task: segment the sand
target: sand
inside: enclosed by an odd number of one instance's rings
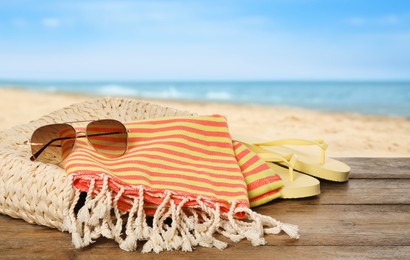
[[[323,139],[329,144],[327,155],[335,157],[410,157],[410,118],[362,115],[349,113],[338,113],[322,112],[290,107],[277,107],[253,105],[243,105],[212,102],[203,103],[197,102],[166,100],[144,100],[146,101],[202,114],[220,114],[226,116],[233,134],[239,133],[241,134],[257,136],[263,139],[294,138]],[[74,103],[97,98],[93,96],[68,94],[41,93],[13,88],[0,88],[0,130],[29,122],[49,113]]]

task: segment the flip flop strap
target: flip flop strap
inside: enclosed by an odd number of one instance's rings
[[[288,167],[289,171],[289,178],[292,183],[294,180],[294,166],[297,160],[297,156],[294,154],[289,154],[284,156],[273,151],[268,150],[264,149],[264,151],[261,151],[261,147],[259,147],[256,145],[248,144],[244,143],[248,148],[254,152],[263,160],[267,162],[280,162],[284,164]]]
[[[323,164],[325,163],[325,152],[328,146],[324,141],[325,140],[314,140],[298,139],[294,138],[292,139],[281,139],[270,141],[258,143],[254,143],[254,145],[259,146],[276,146],[287,145],[306,146],[315,145],[320,147],[321,149],[321,154],[320,163]]]

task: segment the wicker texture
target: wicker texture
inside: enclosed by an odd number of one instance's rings
[[[67,177],[65,170],[55,165],[33,162],[29,161],[30,151],[28,146],[24,145],[24,141],[28,140],[35,129],[44,125],[59,122],[107,118],[116,119],[124,122],[163,117],[188,116],[192,113],[130,99],[112,98],[104,98],[75,104],[42,117],[35,121],[0,132],[0,213],[25,220],[30,223],[42,225],[63,230],[63,213],[64,207],[67,203],[64,193]]]

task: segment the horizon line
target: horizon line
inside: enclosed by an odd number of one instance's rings
[[[25,78],[23,79],[14,79],[0,78],[0,83],[4,83],[11,82],[9,83],[19,82],[23,83],[28,82],[37,82],[35,83],[48,82],[62,83],[67,82],[67,83],[80,82],[98,82],[121,83],[152,82],[150,83],[156,82],[160,83],[173,82],[178,83],[201,82],[205,83],[228,82],[242,83],[251,82],[410,82],[410,78],[390,78],[384,79],[380,78],[346,79],[326,79],[322,78],[302,79],[293,79],[287,78],[279,79],[93,79],[89,78],[65,79],[40,78],[34,79]]]

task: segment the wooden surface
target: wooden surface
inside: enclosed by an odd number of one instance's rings
[[[243,241],[237,244],[230,242],[228,248],[223,251],[217,249],[197,248],[193,253],[170,252],[143,254],[139,252],[126,252],[121,250],[115,242],[103,238],[87,248],[80,250],[73,249],[70,234],[40,226],[33,225],[0,214],[0,258],[14,258],[87,259],[95,257],[100,259],[163,258],[199,259],[203,258],[222,259],[293,259],[377,258],[410,259],[410,158],[342,158],[341,160],[352,166],[351,177],[348,183],[321,182],[322,195],[313,198],[297,200],[277,200],[255,209],[260,213],[272,216],[281,221],[300,225],[301,239],[292,241],[285,235],[273,235],[267,236],[268,245],[260,247],[252,247],[248,241]]]

